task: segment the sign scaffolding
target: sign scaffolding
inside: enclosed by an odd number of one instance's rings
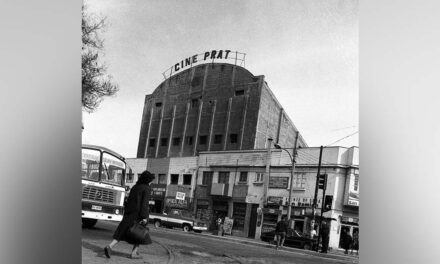
[[[246,54],[241,52],[228,50],[212,50],[202,53],[193,55],[182,60],[176,63],[162,73],[165,80],[166,79],[172,76],[176,73],[180,71],[192,68],[193,66],[200,65],[206,63],[213,63],[217,61],[221,61],[244,67],[245,67],[245,60]]]

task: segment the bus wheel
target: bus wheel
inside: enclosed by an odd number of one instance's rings
[[[184,226],[183,224],[183,231],[185,232],[189,232],[190,230],[190,226],[185,224]]]
[[[305,243],[303,246],[304,249],[306,250],[310,250],[311,249],[311,245],[309,243]]]
[[[155,228],[159,228],[161,225],[160,221],[156,220],[154,223]]]
[[[88,228],[92,228],[97,223],[97,219],[83,218],[82,219],[82,223],[83,227]]]

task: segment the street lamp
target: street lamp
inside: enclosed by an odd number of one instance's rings
[[[293,180],[295,168],[295,155],[298,137],[298,133],[296,133],[296,136],[292,156],[290,153],[287,149],[281,147],[278,143],[274,143],[275,148],[283,150],[287,152],[291,160],[292,167],[291,170],[291,175],[289,193],[288,206],[287,215],[288,221],[291,217],[291,208],[292,198]]]

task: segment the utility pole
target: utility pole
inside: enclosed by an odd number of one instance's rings
[[[290,186],[289,190],[288,207],[287,214],[287,218],[289,221],[291,217],[292,201],[292,195],[293,183],[295,167],[295,163],[296,152],[298,137],[299,132],[297,132],[295,137],[295,141],[293,151],[291,158],[292,166],[291,173]]]
[[[321,230],[322,226],[322,222],[324,207],[325,199],[326,189],[328,176],[329,175],[325,174],[325,177],[323,189],[323,196],[321,206],[321,210],[319,222],[319,230]],[[317,244],[319,249],[319,245],[321,236],[318,236]]]
[[[265,174],[263,180],[264,193],[263,194],[263,202],[261,207],[266,206],[268,197],[267,197],[269,181],[270,174],[271,156],[271,145],[273,140],[270,136],[267,140],[267,148],[266,165],[266,169]]]
[[[316,178],[315,192],[314,197],[312,211],[312,225],[311,227],[312,229],[315,222],[315,212],[317,205],[318,186],[318,185],[320,173],[322,156],[323,146],[321,146],[320,149],[319,159],[318,170]]]

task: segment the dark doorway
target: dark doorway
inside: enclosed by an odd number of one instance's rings
[[[214,229],[218,229],[217,228],[216,222],[219,217],[223,219],[223,221],[226,216],[227,218],[228,208],[228,202],[226,201],[213,200],[213,216],[212,220],[211,225]]]
[[[163,207],[163,200],[154,200],[154,205],[150,205],[150,208],[151,212],[156,213],[162,213]]]
[[[343,225],[341,226],[340,239],[339,244],[339,248],[343,248],[343,236],[344,232],[347,232],[345,233],[350,234],[350,231],[351,227],[349,226]]]
[[[251,238],[255,238],[256,229],[257,213],[258,204],[252,204],[250,217],[249,228],[248,237]]]

